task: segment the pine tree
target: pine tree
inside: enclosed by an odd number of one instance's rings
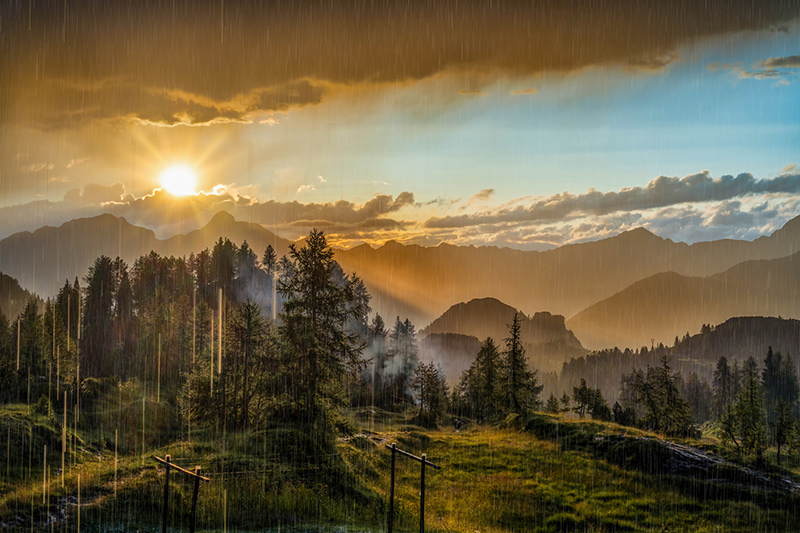
[[[556,414],[560,412],[560,408],[559,401],[552,392],[545,405],[544,409],[546,413]]]
[[[320,420],[320,416],[325,414],[328,406],[342,403],[342,385],[346,380],[360,375],[363,364],[361,356],[364,346],[362,336],[347,329],[348,323],[355,318],[361,319],[366,314],[365,309],[354,305],[353,281],[347,277],[339,284],[334,279],[334,270],[337,265],[323,232],[312,230],[301,249],[291,244],[289,264],[283,271],[278,289],[284,299],[281,315],[281,335],[297,359],[297,390],[305,392],[301,398],[303,410],[312,421]]]
[[[117,285],[117,276],[115,272],[113,261],[107,256],[99,256],[90,268],[86,277],[85,302],[84,311],[82,316],[85,335],[81,344],[82,355],[81,372],[86,376],[100,377],[111,375],[112,369],[113,325],[114,308]]]
[[[420,363],[413,373],[409,382],[409,386],[413,394],[419,410],[418,419],[423,426],[435,426],[438,419],[444,414],[447,402],[447,388],[444,374],[432,362],[427,364]]]
[[[633,371],[632,376],[628,377],[631,389],[635,396],[635,405],[640,406],[643,412],[640,422],[643,426],[668,435],[686,435],[691,427],[691,408],[681,395],[677,385],[678,375],[671,372],[667,357],[663,355],[660,367],[648,368],[646,374],[637,369]]]
[[[773,439],[777,447],[777,464],[781,465],[781,451],[784,446],[790,443],[791,437],[796,421],[793,415],[789,404],[783,400],[779,398],[776,403],[775,408],[775,415],[773,421]]]
[[[274,275],[276,266],[277,256],[272,245],[268,245],[265,250],[261,262],[264,269],[270,278],[271,279]]]
[[[471,366],[462,376],[461,385],[464,395],[464,400],[470,413],[480,421],[487,421],[501,417],[504,413],[501,391],[501,365],[500,354],[496,345],[491,337],[487,337]]]
[[[767,435],[762,387],[758,377],[756,361],[751,357],[744,362],[744,380],[734,409],[739,437],[740,448],[745,457],[754,457],[757,463],[761,461],[766,447]]]
[[[560,399],[561,406],[561,410],[562,412],[566,412],[570,411],[570,407],[571,399],[568,393],[566,392],[565,391]]]
[[[575,407],[573,407],[573,411],[578,414],[579,418],[584,418],[589,407],[592,401],[592,390],[587,385],[585,378],[581,378],[579,387],[573,387],[573,399],[575,403]]]
[[[506,406],[509,413],[525,414],[538,406],[540,393],[543,387],[538,385],[536,371],[529,371],[524,349],[521,342],[521,321],[518,313],[515,313],[513,320],[509,327],[509,337],[505,339],[506,348],[503,363]]]
[[[713,376],[713,401],[714,415],[719,419],[725,411],[725,407],[733,401],[734,397],[732,393],[733,387],[731,370],[725,356],[721,356],[716,365]]]

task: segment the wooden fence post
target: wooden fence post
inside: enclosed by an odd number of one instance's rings
[[[168,504],[169,480],[170,468],[170,464],[171,456],[166,454],[165,461],[166,472],[165,476],[164,499],[163,513],[162,524],[162,533],[167,533]]]
[[[420,505],[420,533],[424,533],[424,522],[425,488],[425,480],[426,458],[426,454],[422,454],[421,459],[421,482]]]
[[[209,478],[200,475],[201,470],[201,466],[196,466],[195,471],[192,472],[172,463],[170,455],[167,455],[165,459],[154,457],[157,462],[165,465],[166,469],[164,500],[164,513],[162,523],[162,533],[166,533],[167,529],[168,505],[169,471],[174,468],[177,472],[182,473],[194,478],[194,488],[193,492],[191,516],[190,527],[190,531],[194,533],[196,522],[196,507],[200,481],[210,482]]]
[[[196,510],[197,500],[199,488],[201,468],[200,466],[196,466],[195,472],[194,487],[192,501],[191,513],[190,526],[190,533],[194,533],[196,524]]]
[[[394,508],[393,502],[394,498],[395,468],[395,458],[396,454],[403,455],[421,463],[421,481],[420,504],[420,533],[424,533],[424,514],[425,492],[425,473],[426,465],[438,470],[442,467],[428,461],[424,453],[420,458],[396,447],[396,442],[391,445],[386,445],[392,452],[389,509],[388,533],[392,533]]]
[[[389,507],[388,528],[388,533],[393,533],[394,500],[395,471],[396,449],[397,451],[396,443],[393,443],[391,447],[392,454],[391,457],[391,466],[390,489]]]

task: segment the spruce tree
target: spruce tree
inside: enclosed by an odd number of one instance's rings
[[[342,384],[348,379],[360,375],[363,364],[361,356],[364,346],[362,337],[346,328],[353,318],[361,320],[366,313],[365,308],[354,305],[353,280],[347,276],[338,284],[334,278],[334,271],[337,265],[323,232],[312,229],[302,248],[290,244],[290,256],[279,280],[278,289],[284,300],[281,316],[281,334],[288,347],[297,359],[297,390],[302,392],[300,399],[302,409],[310,421],[324,421],[329,406],[342,404]]]
[[[513,320],[509,326],[509,337],[505,339],[506,349],[504,353],[503,366],[506,407],[509,413],[525,414],[537,407],[539,402],[539,395],[543,387],[538,385],[536,371],[529,370],[524,348],[521,341],[521,322],[519,313],[515,313]]]

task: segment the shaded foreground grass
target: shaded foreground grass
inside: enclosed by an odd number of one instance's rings
[[[627,431],[633,436],[647,436],[642,432],[590,421],[569,421],[543,416],[528,431],[474,427],[456,434],[453,430],[431,431],[388,423],[357,435],[339,439],[336,452],[314,454],[300,431],[281,429],[223,436],[197,434],[192,442],[182,441],[138,455],[122,456],[116,468],[118,483],[115,497],[113,450],[84,449],[64,475],[64,487],[51,464],[47,503],[42,503],[42,469],[34,460],[29,474],[5,482],[0,491],[0,516],[9,530],[30,530],[31,516],[36,530],[76,531],[78,475],[81,480],[81,531],[159,531],[164,474],[151,457],[168,455],[185,468],[201,464],[213,482],[202,485],[198,511],[198,529],[252,531],[274,528],[300,530],[339,527],[376,531],[384,530],[391,455],[384,446],[393,442],[415,454],[424,453],[443,470],[427,472],[426,519],[428,531],[494,532],[499,531],[792,531],[800,525],[800,499],[795,495],[717,483],[713,480],[661,474],[656,469],[640,468],[636,454],[648,453],[636,448],[616,450],[628,462],[605,456],[593,445],[605,436]],[[397,458],[396,529],[410,532],[418,528],[419,463]],[[188,530],[191,483],[172,475],[169,524],[176,530]],[[64,508],[67,520],[55,509]],[[55,523],[47,525],[48,512]]]

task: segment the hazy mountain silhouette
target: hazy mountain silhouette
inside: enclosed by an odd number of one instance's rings
[[[614,295],[587,308],[568,320],[567,325],[590,348],[651,346],[652,341],[671,345],[676,337],[699,332],[703,323],[720,323],[732,317],[756,315],[795,318],[800,317],[800,252],[786,258],[743,262],[721,273],[706,277],[690,277],[671,272],[660,273],[635,283]]]
[[[800,320],[770,317],[749,316],[731,318],[716,326],[707,327],[702,333],[697,333],[687,338],[681,337],[677,344],[652,349],[648,342],[647,351],[637,354],[630,351],[608,350],[573,359],[563,366],[561,374],[561,388],[567,391],[578,385],[581,378],[585,378],[590,386],[602,388],[604,394],[612,403],[618,396],[621,377],[635,368],[643,369],[659,365],[662,356],[667,356],[673,370],[679,372],[685,381],[693,372],[711,383],[715,366],[720,357],[725,356],[731,366],[735,360],[739,362],[740,368],[744,360],[752,356],[761,367],[769,347],[793,359],[797,364],[800,351]]]
[[[260,257],[267,245],[271,243],[279,256],[286,253],[290,241],[278,237],[258,224],[236,221],[228,212],[220,211],[202,228],[164,240],[157,239],[153,231],[130,224],[125,219],[108,214],[90,218],[72,220],[58,227],[44,227],[32,232],[20,232],[0,241],[0,270],[18,279],[21,286],[44,297],[53,297],[66,279],[73,281],[76,276],[82,278],[94,260],[101,255],[112,257],[120,256],[130,264],[137,258],[153,250],[162,255],[187,256],[191,253],[212,247],[220,236],[226,237],[240,245],[245,239]]]
[[[491,247],[462,247],[444,244],[434,247],[401,244],[391,241],[378,248],[365,245],[337,252],[337,259],[347,271],[357,271],[375,295],[373,306],[385,316],[409,316],[414,323],[424,324],[443,313],[453,302],[468,301],[475,297],[492,296],[518,309],[543,309],[566,316],[572,316],[595,303],[610,297],[638,281],[663,272],[672,271],[684,276],[704,277],[724,271],[743,261],[784,257],[800,251],[800,216],[771,235],[751,241],[723,240],[690,245],[661,238],[642,228],[599,241],[563,246],[553,250],[540,252]]]
[[[504,346],[504,340],[508,335],[508,326],[517,310],[494,298],[482,298],[454,305],[428,326],[419,332],[421,338],[436,334],[451,334],[468,335],[478,338],[482,342],[487,337],[492,337],[498,346]],[[521,313],[521,338],[531,364],[536,368],[549,371],[559,369],[564,361],[587,352],[572,332],[566,329],[564,317],[546,312],[537,312],[530,318]]]
[[[743,361],[752,355],[760,364],[764,359],[770,346],[776,351],[780,351],[785,356],[791,356],[797,363],[800,352],[800,320],[771,317],[749,316],[731,318],[703,333],[693,335],[671,348],[671,353],[678,359],[695,360],[715,364],[722,355],[730,361]]]
[[[32,294],[21,287],[16,279],[1,272],[0,273],[0,310],[10,322],[14,321],[17,317],[24,309]],[[39,301],[40,306],[42,301]]]
[[[442,245],[434,247],[404,245],[391,241],[376,249],[366,245],[336,252],[336,257],[346,272],[356,272],[364,280],[373,297],[371,307],[389,319],[396,316],[407,317],[417,325],[427,324],[446,311],[454,302],[465,302],[477,297],[493,297],[516,309],[543,310],[574,318],[568,324],[587,347],[648,344],[652,338],[670,341],[677,335],[699,330],[700,323],[720,322],[732,316],[747,314],[798,316],[789,296],[795,289],[797,279],[785,272],[774,272],[747,261],[775,260],[800,251],[800,216],[772,234],[752,241],[725,240],[687,245],[659,237],[642,228],[599,241],[569,245],[545,252],[521,251],[506,248]],[[152,231],[129,224],[125,219],[107,215],[70,221],[60,226],[19,233],[0,241],[0,270],[16,278],[22,287],[43,296],[53,296],[66,280],[84,276],[95,258],[103,253],[113,258],[118,255],[130,263],[152,249],[163,255],[187,255],[211,246],[222,235],[239,244],[246,240],[259,256],[267,244],[272,244],[279,256],[286,253],[289,243],[257,224],[237,221],[226,212],[217,213],[205,227],[160,241]],[[483,337],[482,331],[453,331]],[[779,278],[790,285],[778,285]],[[741,263],[741,271],[731,268]]]

